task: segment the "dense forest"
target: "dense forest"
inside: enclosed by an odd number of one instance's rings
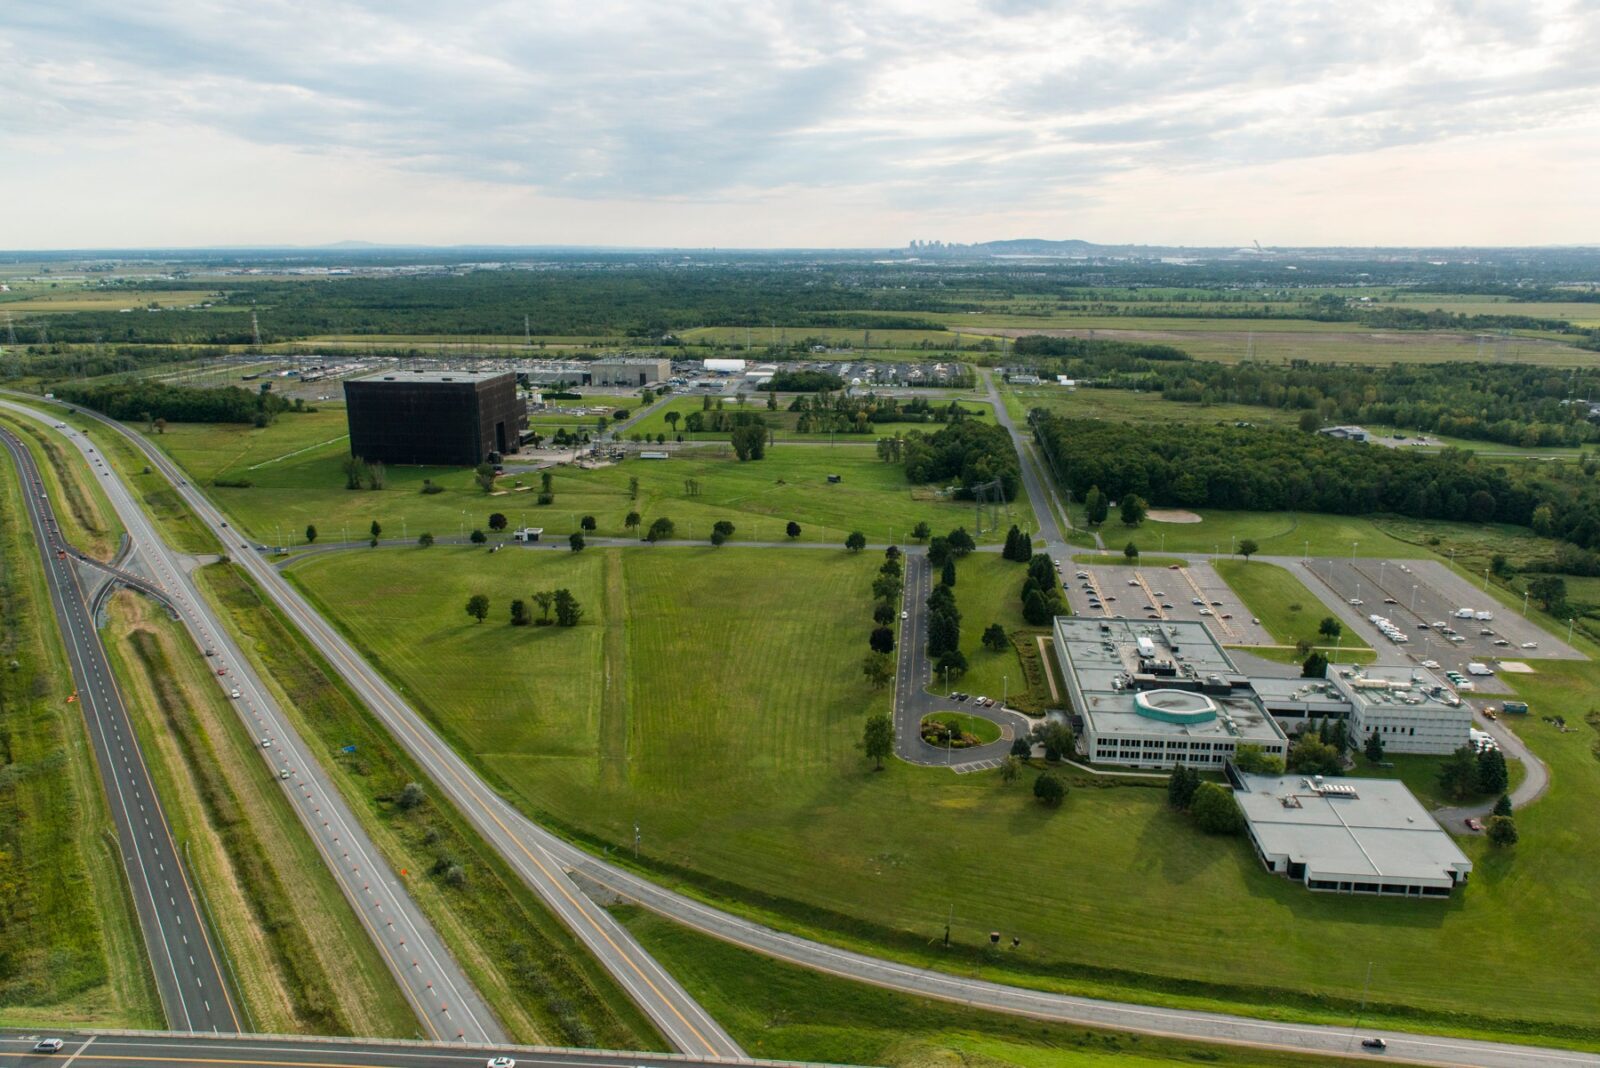
[[[56,396],[60,399],[87,407],[122,421],[141,423],[159,420],[174,422],[268,424],[282,411],[303,410],[303,401],[292,402],[266,391],[254,392],[237,387],[205,388],[170,387],[147,382],[91,384],[67,383],[56,387]]]
[[[903,460],[908,481],[919,484],[955,482],[959,487],[958,496],[971,497],[976,486],[998,480],[1005,501],[1014,500],[1020,488],[1019,461],[1009,433],[999,425],[964,420],[952,423],[930,436],[913,430],[902,438],[886,439],[889,447],[880,449],[880,456],[888,461]]]
[[[1062,338],[1019,337],[1013,352],[1046,373],[1068,375],[1093,387],[1158,391],[1166,400],[1195,403],[1233,403],[1312,413],[1323,423],[1370,423],[1450,436],[1528,447],[1580,446],[1600,439],[1600,426],[1588,418],[1588,404],[1566,402],[1600,398],[1600,369],[1557,370],[1528,365],[1473,362],[1402,364],[1384,367],[1294,361],[1284,365],[1253,362],[1226,364],[1195,360],[1173,347]]]

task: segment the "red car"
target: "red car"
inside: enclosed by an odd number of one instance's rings
[[[226,674],[226,668],[222,667],[217,670],[217,675],[221,676]]]
[[[1477,818],[1467,818],[1464,823],[1468,830],[1475,832],[1481,832],[1483,829],[1483,823]]]

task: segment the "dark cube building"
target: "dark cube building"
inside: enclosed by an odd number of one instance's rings
[[[516,394],[514,374],[397,370],[344,382],[351,453],[366,460],[395,464],[473,466],[486,461],[491,453],[504,454],[517,451],[526,422],[526,411]]]

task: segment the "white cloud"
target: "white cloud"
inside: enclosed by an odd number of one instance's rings
[[[1600,100],[1600,16],[1578,0],[1509,5],[1462,2],[1323,3],[1154,0],[1115,7],[1039,0],[763,3],[486,2],[471,7],[401,0],[258,0],[252,3],[68,0],[0,9],[0,197],[39,209],[10,217],[8,247],[202,242],[366,240],[716,244],[898,244],[915,235],[961,240],[1020,235],[1231,243],[1268,216],[1282,243],[1322,240],[1330,219],[1359,205],[1366,240],[1497,242],[1600,240],[1600,198],[1566,195],[1572,165],[1594,159]],[[1534,154],[1460,182],[1458,167],[1511,145]],[[1394,189],[1416,189],[1428,211],[1391,203]],[[1301,217],[1307,183],[1318,184],[1316,212]],[[1563,202],[1559,218],[1536,207]]]

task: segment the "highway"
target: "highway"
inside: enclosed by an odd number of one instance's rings
[[[564,868],[579,870],[590,880],[676,921],[736,945],[829,974],[981,1009],[1085,1026],[1327,1055],[1361,1055],[1357,1034],[1349,1027],[1313,1025],[1040,992],[884,960],[776,931],[661,887],[586,853],[528,820],[501,798],[427,724],[263,558],[252,552],[235,557],[330,661],[464,813],[530,882],[665,1031],[675,1047],[698,1055],[714,1055],[714,1025],[680,987],[608,916],[576,891]],[[1541,1047],[1363,1028],[1389,1041],[1385,1059],[1429,1064],[1513,1068],[1537,1065],[1600,1066],[1600,1055]],[[126,436],[171,481],[205,523],[224,534],[221,515],[161,452],[118,423],[84,412]]]
[[[281,780],[295,810],[416,1013],[424,1035],[438,1041],[503,1042],[503,1030],[387,862],[382,857],[280,709],[269,690],[223,626],[177,557],[165,544],[120,479],[106,473],[110,469],[83,434],[61,431],[85,457],[127,530],[135,550],[124,570],[142,569],[165,600],[174,607],[200,649],[213,653],[218,685],[227,693],[237,689],[241,697],[231,702],[254,736],[266,743],[258,751]],[[8,410],[54,425],[49,415],[8,402],[0,402]],[[223,1030],[240,1031],[238,1024],[230,1020]]]
[[[68,553],[32,454],[12,433],[0,429],[0,440],[18,473],[34,538],[42,557],[49,595],[67,654],[99,775],[116,830],[121,858],[168,1025],[185,1030],[232,1032],[241,1029],[232,996],[225,982],[208,925],[202,917],[162,807],[154,789],[128,713],[112,673],[72,556]]]
[[[495,1045],[462,1046],[378,1040],[313,1038],[302,1036],[198,1036],[152,1032],[80,1031],[64,1032],[0,1033],[0,1068],[58,1065],[93,1065],[97,1068],[149,1068],[153,1065],[260,1068],[482,1068],[490,1057],[510,1056],[520,1068],[691,1068],[725,1062],[660,1054]],[[32,1054],[31,1047],[41,1037],[60,1037],[65,1044],[59,1054]],[[747,1065],[795,1068],[782,1062],[746,1061]]]

